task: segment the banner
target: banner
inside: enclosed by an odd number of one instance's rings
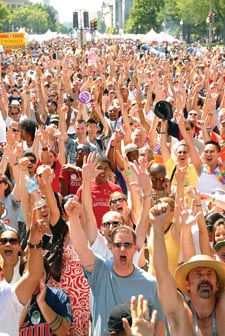
[[[0,33],[0,45],[2,45],[4,47],[5,51],[10,51],[14,49],[22,48],[26,46],[26,42],[25,33],[20,32],[16,33],[12,32],[13,33]]]

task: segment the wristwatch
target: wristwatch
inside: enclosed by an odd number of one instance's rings
[[[41,241],[37,244],[31,244],[29,241],[27,242],[30,249],[36,249],[34,250],[41,248],[42,248],[42,241]]]

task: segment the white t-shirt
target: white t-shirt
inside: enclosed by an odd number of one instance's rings
[[[15,289],[15,285],[11,286],[5,281],[1,281],[0,284],[0,300],[1,304],[0,317],[0,335],[3,335],[18,336],[19,332],[19,326],[20,318],[22,311],[24,307],[19,301],[16,294]]]

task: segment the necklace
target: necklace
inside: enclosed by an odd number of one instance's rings
[[[225,185],[225,170],[223,164],[219,162],[216,166],[217,167],[213,168],[208,165],[207,164],[203,165],[203,172],[207,173],[208,174],[214,175],[217,179],[218,181],[224,185]]]

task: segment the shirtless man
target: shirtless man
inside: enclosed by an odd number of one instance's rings
[[[225,280],[225,264],[214,260],[205,255],[196,255],[177,269],[175,275],[175,280],[168,270],[167,257],[163,234],[163,225],[164,219],[168,214],[169,209],[167,204],[163,203],[154,206],[150,212],[150,219],[154,230],[153,247],[153,258],[155,266],[159,297],[162,307],[167,319],[171,335],[176,336],[203,336],[224,335],[225,294],[224,290]],[[177,288],[190,298],[185,302],[185,297],[178,292]]]

